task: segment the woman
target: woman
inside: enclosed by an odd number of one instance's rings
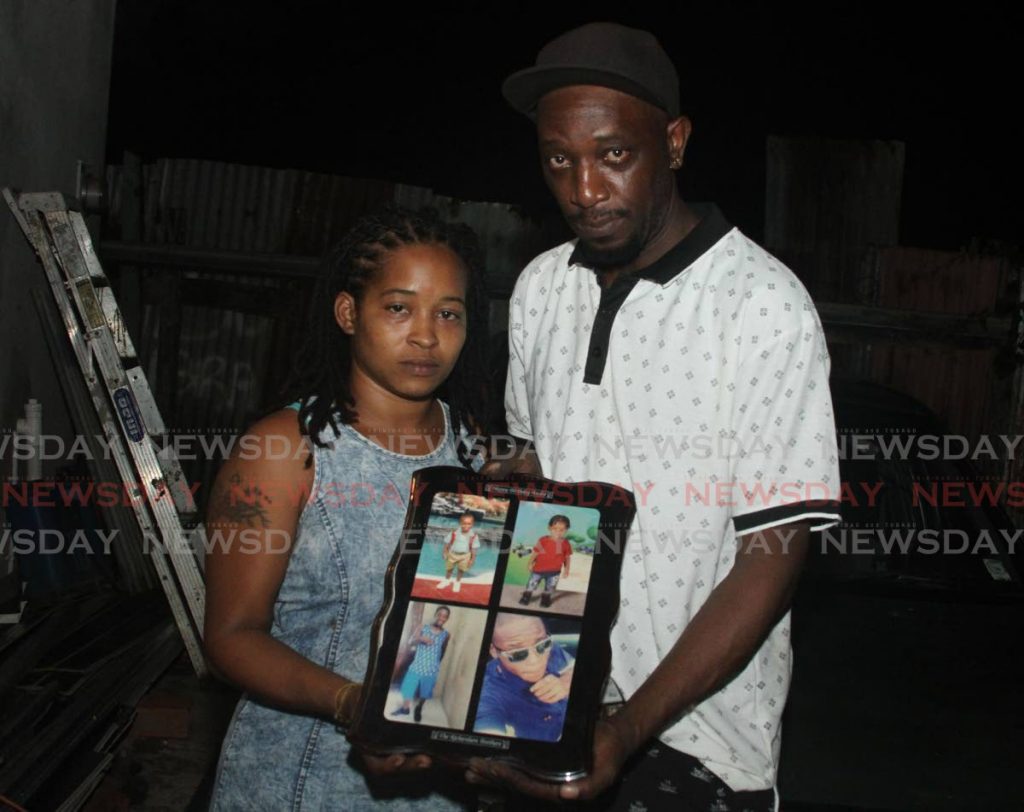
[[[245,452],[231,457],[217,477],[207,527],[228,541],[208,556],[205,646],[211,667],[246,692],[237,708],[222,749],[212,807],[216,809],[456,809],[461,807],[431,790],[423,778],[429,757],[354,755],[340,730],[352,717],[367,662],[370,626],[382,602],[384,573],[401,533],[411,474],[421,467],[466,463],[459,435],[475,425],[485,378],[482,360],[485,302],[469,229],[449,226],[432,217],[394,209],[380,216],[361,219],[328,258],[313,301],[309,338],[297,362],[295,387],[300,401],[255,423]],[[388,789],[403,796],[384,801],[370,776],[386,776]],[[240,543],[244,533],[255,533],[261,544]]]

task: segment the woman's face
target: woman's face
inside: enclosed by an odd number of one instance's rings
[[[335,315],[340,328],[351,336],[352,366],[352,392],[367,386],[405,400],[427,400],[450,374],[459,356],[466,338],[466,289],[468,272],[459,257],[447,246],[432,244],[414,244],[390,251],[381,266],[372,273],[357,303],[348,292],[339,293],[335,303]]]

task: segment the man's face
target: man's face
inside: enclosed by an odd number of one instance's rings
[[[471,516],[464,516],[460,518],[460,528],[463,533],[467,533],[471,531],[474,526],[475,522],[475,518]]]
[[[570,227],[578,237],[588,262],[600,268],[621,266],[633,261],[664,225],[675,190],[675,179],[670,167],[671,157],[680,157],[686,141],[673,147],[668,117],[663,111],[633,96],[604,87],[577,84],[552,91],[541,97],[537,109],[538,140],[544,177]]]
[[[537,618],[522,616],[517,617],[497,626],[492,637],[491,656],[498,657],[501,667],[532,684],[544,677],[550,653],[550,643],[541,646],[544,650],[539,653],[536,648],[550,638],[542,621]]]
[[[435,611],[434,625],[438,627],[443,627],[449,618],[450,614],[447,609],[442,608]]]

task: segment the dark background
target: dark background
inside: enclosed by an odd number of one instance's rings
[[[687,198],[717,200],[731,220],[757,238],[763,233],[766,134],[809,135],[849,139],[897,139],[907,145],[900,243],[920,247],[1002,249],[1019,245],[1024,209],[1020,199],[1020,12],[970,3],[948,10],[935,3],[914,10],[868,2],[749,8],[744,4],[588,4],[585,14],[541,4],[450,3],[410,6],[387,3],[213,3],[208,0],[122,0],[117,7],[107,160],[118,164],[125,149],[140,153],[146,161],[162,157],[199,158],[391,180],[425,186],[455,198],[519,203],[536,219],[557,215],[538,176],[530,122],[510,109],[500,95],[500,81],[510,72],[529,65],[546,40],[585,21],[609,19],[654,31],[680,69],[684,110],[695,124],[681,183]]]
[[[872,379],[833,390],[841,427],[899,426],[941,434],[925,407],[877,384],[891,384],[986,432],[1020,433],[1016,320],[1006,343],[976,351],[955,336],[893,331],[884,307],[937,312],[956,326],[969,309],[1006,319],[1018,301],[1024,207],[1020,200],[1020,13],[979,3],[906,7],[878,3],[790,5],[589,3],[580,14],[549,4],[369,4],[207,0],[117,0],[107,155],[112,166],[133,150],[150,166],[134,182],[199,176],[204,168],[156,159],[205,159],[424,185],[456,199],[517,203],[538,222],[560,221],[540,180],[530,123],[507,107],[498,89],[506,74],[530,64],[544,41],[587,20],[610,19],[655,31],[681,71],[684,107],[696,126],[680,181],[687,198],[716,200],[734,223],[761,239],[765,213],[766,135],[899,140],[906,144],[900,243],[909,246],[995,253],[997,258],[879,248],[874,266],[890,285],[856,333],[838,315],[830,326],[835,372],[847,366]],[[812,557],[796,597],[793,636],[797,664],[786,716],[780,785],[786,811],[1022,809],[1019,769],[1024,702],[1020,582],[994,581],[981,556],[878,555]],[[187,187],[159,199],[139,197],[153,265],[105,256],[169,427],[242,427],[244,412],[285,372],[288,337],[301,337],[305,323],[298,307],[310,280],[272,267],[281,254],[313,256],[314,241],[362,209],[367,184],[336,184],[355,199],[330,209],[320,179],[304,178],[294,201],[322,204],[323,222],[308,212],[245,211],[246,223],[274,221],[283,238],[256,263],[211,268],[177,263],[186,247],[208,257],[227,252],[200,224],[220,204]],[[96,132],[95,111],[66,103],[62,79],[77,68],[88,99],[98,95],[107,67],[88,43],[107,45],[108,21],[87,4],[65,1],[61,15],[34,8],[13,48],[15,99],[0,98],[0,122],[18,124],[3,154],[26,155],[26,178],[69,171],[82,148],[73,141]],[[118,681],[131,663],[139,685],[168,657],[161,598],[114,595],[70,604],[19,645],[24,674],[47,652],[30,688],[1,698],[23,715],[51,702],[40,686],[56,678],[65,710],[96,684],[87,674]],[[202,809],[233,696],[200,686],[181,665],[159,684],[172,704],[151,703],[150,715],[169,724],[195,710],[190,738],[138,738],[116,762],[101,809],[153,806]],[[29,393],[59,407],[59,395],[26,279],[40,280],[24,245],[18,273],[3,290],[13,373],[2,379],[7,426]],[[35,758],[21,744],[44,727],[26,727],[0,744],[32,778],[57,775],[43,790],[56,799],[104,756],[93,749],[99,737],[115,746],[137,696],[75,728],[76,756]],[[845,278],[860,279],[858,234],[813,233],[815,251],[793,268],[816,273],[838,255]],[[843,476],[854,483],[963,480],[972,477],[942,460],[931,470],[912,460],[901,468],[858,469]],[[842,228],[848,202],[865,221],[872,212],[854,182],[838,188],[823,226]],[[977,532],[987,514],[944,511],[916,526]],[[209,484],[216,461],[205,460],[191,482]],[[123,237],[111,216],[101,252]],[[43,47],[50,26],[65,49]],[[96,628],[104,630],[91,650],[83,644]],[[799,165],[809,195],[820,189]],[[1019,459],[1005,478],[1022,478]]]

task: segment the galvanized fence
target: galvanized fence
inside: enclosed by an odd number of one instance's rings
[[[508,294],[521,267],[545,246],[542,231],[506,204],[458,201],[422,188],[380,181],[194,160],[163,159],[144,167],[131,159],[108,170],[109,216],[101,253],[137,341],[141,359],[169,428],[178,435],[235,435],[267,410],[280,406],[281,389],[303,336],[307,300],[322,252],[342,236],[357,217],[392,202],[412,208],[433,208],[446,220],[470,224],[480,240],[491,303],[490,316],[494,331],[504,331]],[[190,459],[187,452],[182,464],[191,482],[200,483],[199,500],[203,504],[220,459]]]

